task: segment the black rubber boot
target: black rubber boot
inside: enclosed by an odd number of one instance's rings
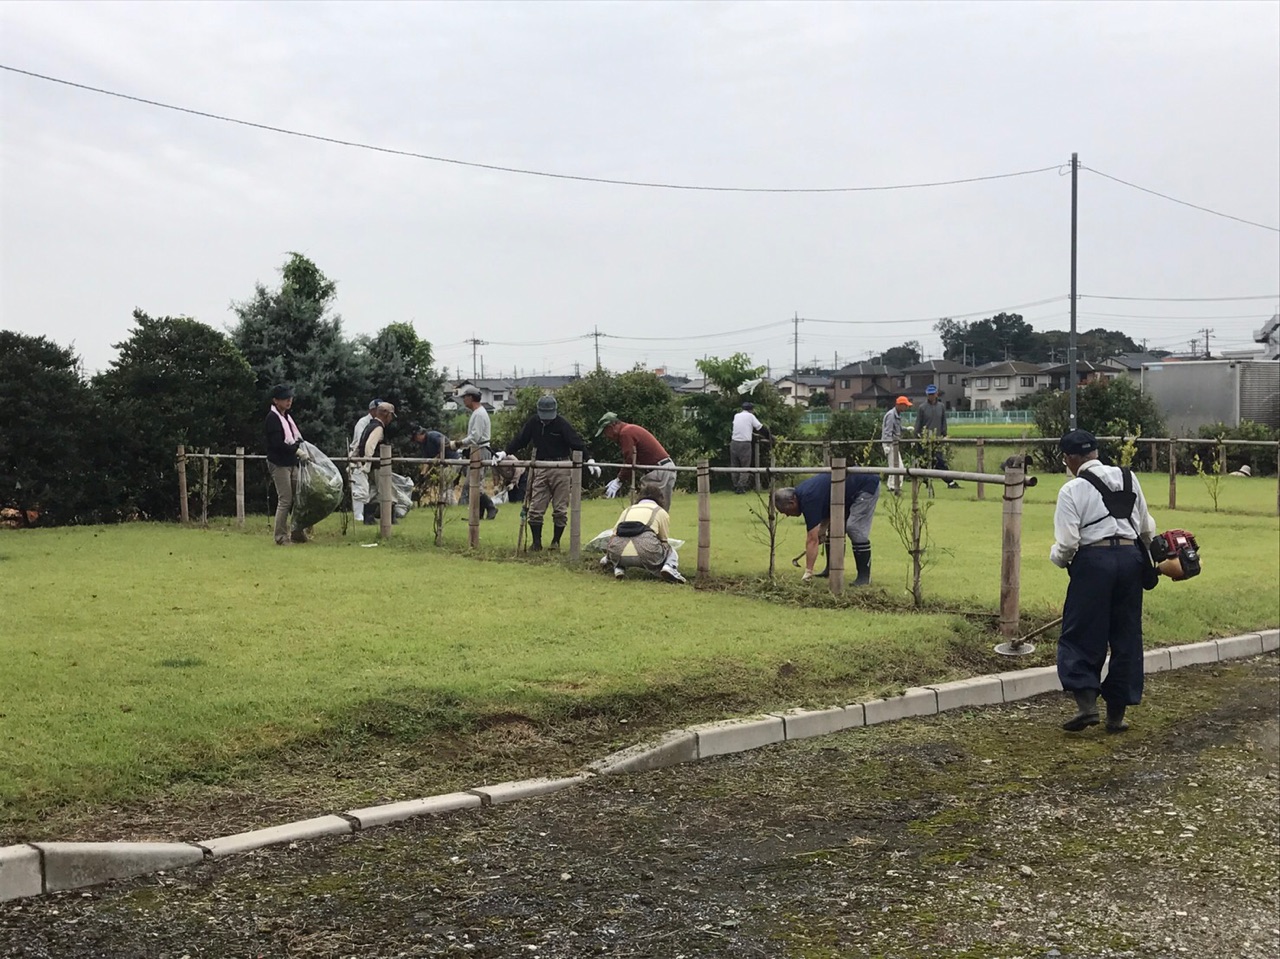
[[[852,550],[857,571],[857,576],[852,585],[857,586],[865,586],[871,583],[871,545],[867,544],[853,544]]]
[[[1126,706],[1122,705],[1113,705],[1108,702],[1106,710],[1106,723],[1105,728],[1108,733],[1121,733],[1129,730],[1129,725],[1125,719]]]
[[[486,519],[491,520],[496,518],[498,510],[490,497],[482,492],[480,501],[482,514]]]
[[[1097,707],[1098,691],[1094,690],[1082,690],[1073,692],[1078,710],[1077,714],[1062,724],[1062,728],[1066,731],[1080,731],[1088,727],[1099,724],[1099,715]]]
[[[824,564],[824,569],[820,572],[814,575],[818,578],[829,578],[830,550],[829,544],[823,544]]]
[[[548,547],[552,549],[559,549],[562,535],[565,529],[564,525],[555,524],[557,525],[553,525],[553,537]]]
[[[541,551],[543,548],[541,539],[543,523],[530,523],[529,528],[531,540],[528,550],[532,552]]]

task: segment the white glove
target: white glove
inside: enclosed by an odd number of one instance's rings
[[[296,452],[296,456],[299,461],[303,463],[309,462],[311,458],[309,452],[303,444],[299,443]]]
[[[587,461],[587,469],[590,476],[598,478],[601,474],[601,468],[595,464],[595,460],[592,458]]]
[[[802,582],[807,582],[812,580],[814,575],[812,569],[806,569],[802,575]]]
[[[499,451],[495,453],[490,465],[496,466],[509,455],[504,451]]]
[[[615,478],[608,483],[605,488],[605,494],[606,498],[613,498],[617,496],[621,490],[622,484],[621,480],[619,478]]]

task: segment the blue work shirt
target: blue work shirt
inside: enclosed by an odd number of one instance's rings
[[[830,519],[831,479],[830,474],[818,474],[802,482],[795,487],[796,498],[806,525],[807,531]],[[854,501],[859,494],[865,492],[875,492],[880,484],[880,477],[875,474],[848,474],[845,483],[845,501],[846,505]]]

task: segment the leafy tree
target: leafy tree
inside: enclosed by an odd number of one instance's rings
[[[443,379],[433,368],[433,355],[430,342],[420,338],[409,323],[395,323],[384,328],[374,337],[361,339],[359,357],[372,393],[394,404],[397,408],[397,421],[407,427],[413,421],[435,426],[440,423]]]
[[[810,394],[808,401],[808,405],[810,409],[830,409],[831,402],[829,394],[822,390],[817,390]]]
[[[151,317],[139,309],[133,312],[135,327],[128,339],[115,345],[119,353],[109,368],[94,379],[93,390],[109,415],[107,419],[115,435],[111,460],[116,467],[105,475],[114,477],[119,507],[126,515],[169,517],[176,515],[175,446],[226,450],[240,444],[251,449],[258,441],[261,418],[253,371],[227,335],[188,317]]]
[[[1165,435],[1165,426],[1160,412],[1151,396],[1142,393],[1137,385],[1127,376],[1109,380],[1102,380],[1080,386],[1077,391],[1077,426],[1100,436],[1114,432],[1154,437]],[[1069,423],[1069,392],[1061,391],[1041,395],[1041,399],[1035,407],[1035,423],[1041,435],[1047,437],[1060,436],[1067,431]],[[1051,450],[1044,464],[1045,468],[1061,470],[1060,457]],[[1101,453],[1118,461],[1118,448],[1110,449],[1105,443]]]
[[[1034,353],[1035,331],[1019,314],[1000,313],[990,318],[966,323],[947,318],[934,325],[943,343],[945,357],[958,362],[967,361],[972,367],[999,360],[1030,360]]]
[[[282,285],[273,291],[258,283],[253,298],[232,305],[240,321],[231,329],[234,342],[253,370],[259,397],[264,404],[273,384],[290,383],[298,396],[293,413],[304,436],[329,451],[346,449],[352,413],[367,406],[371,385],[354,343],[343,337],[340,317],[329,314],[337,288],[307,257],[294,252],[282,268]]]
[[[872,359],[872,363],[885,365],[901,369],[921,363],[923,356],[923,348],[919,341],[912,340],[887,350],[879,356]]]
[[[880,440],[882,424],[882,414],[876,411],[837,411],[832,414],[823,431],[823,438],[833,443],[833,455],[844,455],[851,465],[874,465],[884,461]]]
[[[93,514],[90,453],[88,438],[100,423],[92,414],[92,400],[80,374],[76,354],[42,336],[34,337],[10,331],[0,331],[0,506],[19,509],[25,521],[29,511],[39,513],[41,523],[70,523]]]
[[[1122,352],[1141,352],[1140,346],[1122,332],[1096,328],[1085,332],[1077,332],[1077,348],[1079,358],[1097,362]],[[1068,362],[1069,331],[1054,331],[1036,332],[1034,352],[1030,358],[1036,362]]]

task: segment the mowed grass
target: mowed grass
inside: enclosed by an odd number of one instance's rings
[[[253,517],[242,533],[220,519],[208,530],[153,524],[0,533],[0,578],[6,584],[0,648],[0,822],[17,823],[65,803],[138,797],[177,781],[215,781],[246,763],[269,763],[302,742],[356,740],[374,727],[379,736],[464,735],[488,716],[516,713],[539,725],[596,710],[635,719],[634,732],[764,708],[852,701],[919,683],[1008,667],[988,652],[995,638],[987,627],[999,594],[1001,503],[993,486],[982,503],[967,483],[960,491],[938,490],[928,517],[934,558],[925,575],[926,611],[908,612],[908,556],[890,527],[884,498],[873,527],[875,587],[834,602],[821,581],[804,587],[790,561],[804,545],[801,520],[783,518],[777,547],[778,582],[769,585],[757,496],[714,495],[710,589],[671,586],[636,573],[620,584],[596,571],[590,556],[575,570],[562,555],[514,559],[519,510],[509,506],[481,528],[485,543],[477,556],[466,555],[465,509],[449,508],[445,550],[432,546],[431,511],[415,510],[379,546],[371,526],[342,531],[337,516],[320,525],[312,545],[280,548],[271,544],[266,517]],[[1220,512],[1211,512],[1202,486],[1188,479],[1180,483],[1178,512],[1162,510],[1164,477],[1142,477],[1162,529],[1182,525],[1198,534],[1205,574],[1184,584],[1164,583],[1146,598],[1147,642],[1166,644],[1276,625],[1280,568],[1274,480],[1224,478]],[[1022,575],[1024,623],[1029,627],[1058,616],[1067,576],[1047,562],[1058,477],[1049,477],[1025,499]],[[696,498],[679,493],[673,506],[672,535],[685,539],[681,566],[692,578],[696,556]],[[612,525],[621,503],[590,499],[583,504],[583,540]],[[1052,663],[1051,635],[1036,654],[1019,665]]]

